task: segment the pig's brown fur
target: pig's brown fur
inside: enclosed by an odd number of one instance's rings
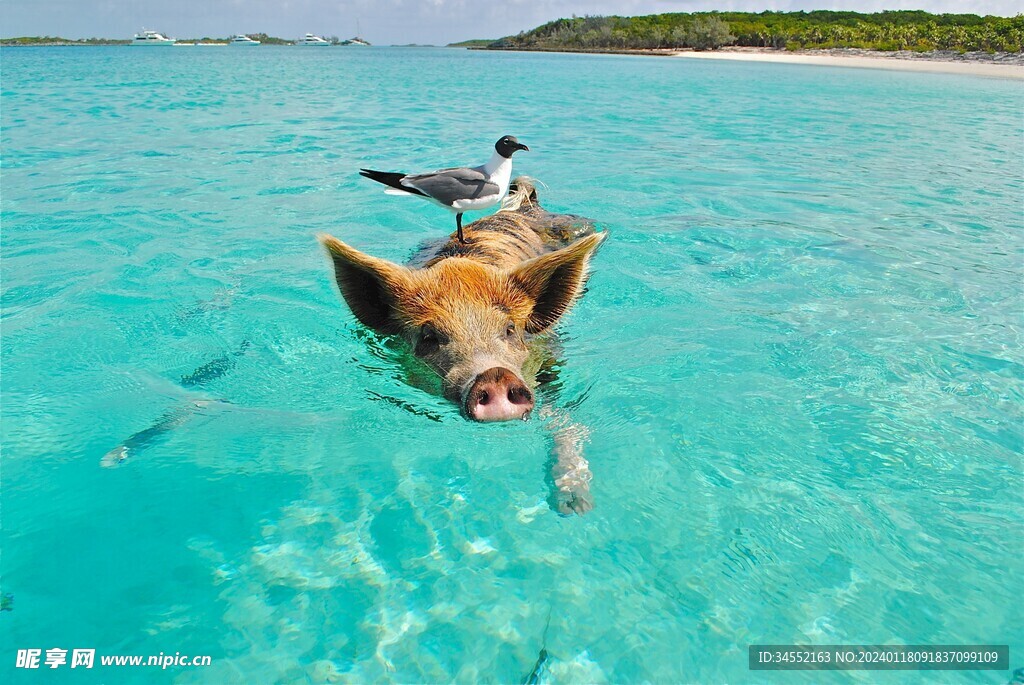
[[[342,294],[361,323],[382,333],[403,335],[420,357],[442,375],[448,396],[459,402],[469,381],[489,367],[511,368],[522,377],[529,351],[526,335],[546,332],[583,291],[589,258],[606,236],[587,225],[577,232],[586,234],[565,247],[566,232],[559,232],[558,215],[550,215],[537,205],[535,192],[527,180],[517,179],[517,189],[503,210],[464,227],[468,244],[461,244],[454,235],[419,268],[402,266],[364,254],[327,234],[319,237],[334,261],[336,279]],[[533,378],[524,381],[532,386]]]

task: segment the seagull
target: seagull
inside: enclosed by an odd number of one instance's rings
[[[367,169],[360,169],[360,175],[388,186],[385,193],[397,195],[419,195],[455,213],[458,237],[460,243],[466,243],[463,233],[462,218],[464,212],[488,209],[502,201],[508,192],[511,176],[513,154],[519,150],[529,151],[528,146],[521,144],[514,136],[503,136],[494,146],[495,151],[487,163],[480,166],[442,169],[431,173],[412,175],[394,172],[384,172]]]

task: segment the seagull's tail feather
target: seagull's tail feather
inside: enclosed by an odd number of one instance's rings
[[[402,193],[418,195],[425,195],[420,191],[411,187],[403,185],[401,181],[406,175],[401,173],[393,172],[385,172],[366,169],[361,169],[359,173],[365,177],[387,186]],[[392,192],[386,191],[390,194],[398,194]]]

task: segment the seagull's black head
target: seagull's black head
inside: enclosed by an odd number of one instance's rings
[[[495,147],[496,151],[503,157],[507,158],[511,158],[514,153],[518,150],[530,151],[526,145],[520,144],[516,138],[512,136],[504,136],[496,142]]]

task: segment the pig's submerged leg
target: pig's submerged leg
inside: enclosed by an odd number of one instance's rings
[[[590,486],[593,475],[583,452],[583,446],[589,434],[587,428],[581,424],[574,422],[566,410],[545,408],[541,413],[541,417],[547,421],[547,428],[553,432],[553,441],[552,458],[549,462],[552,488],[551,504],[561,515],[582,515],[590,511],[594,506]]]
[[[215,400],[195,400],[169,410],[162,415],[150,426],[132,435],[116,447],[105,454],[100,462],[101,467],[114,468],[119,466],[136,453],[160,439],[163,435],[187,422],[193,415],[203,408],[215,402]],[[185,388],[200,388],[214,380],[221,378],[234,369],[237,358],[242,357],[250,347],[250,341],[244,340],[238,349],[201,366],[190,374],[181,378],[180,383]]]
[[[165,434],[184,423],[203,407],[211,401],[193,401],[184,406],[174,408],[166,412],[149,427],[132,435],[115,448],[106,453],[100,462],[101,466],[107,468],[116,468],[137,452],[152,444]]]

